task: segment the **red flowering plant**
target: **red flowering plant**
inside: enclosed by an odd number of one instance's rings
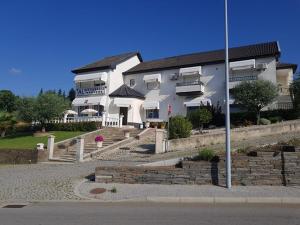
[[[104,141],[104,137],[101,135],[99,135],[95,137],[95,142],[103,142]]]

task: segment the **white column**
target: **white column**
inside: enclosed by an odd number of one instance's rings
[[[77,138],[77,144],[76,149],[77,147],[77,152],[76,157],[78,162],[83,162],[84,145],[84,138],[80,136],[81,137]]]
[[[107,112],[103,111],[102,114],[102,127],[105,127],[106,126],[105,121],[106,123],[106,117],[105,113]]]
[[[166,152],[167,138],[167,132],[165,130],[161,129],[156,129],[155,136],[155,151],[156,155],[158,153],[164,153]]]
[[[68,114],[64,114],[63,123],[67,123],[67,118]]]
[[[124,115],[120,115],[119,120],[119,127],[122,128],[123,119]]]
[[[54,142],[55,136],[51,135],[49,136],[48,137],[48,141],[47,148],[49,153],[48,158],[49,160],[53,159],[54,147]]]

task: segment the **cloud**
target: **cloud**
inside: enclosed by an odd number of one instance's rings
[[[22,72],[22,70],[20,69],[14,68],[14,67],[10,69],[9,68],[9,73],[14,75],[17,74],[21,74]]]

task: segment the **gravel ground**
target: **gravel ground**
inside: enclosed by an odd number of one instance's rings
[[[144,199],[147,197],[250,197],[248,198],[255,197],[257,198],[262,197],[270,197],[281,198],[285,197],[292,198],[300,198],[300,187],[292,187],[270,186],[235,186],[230,190],[219,186],[201,185],[170,185],[148,184],[105,184],[90,182],[85,182],[80,185],[78,189],[81,195],[87,197],[106,201],[130,199]],[[90,194],[90,190],[95,188],[105,188],[107,191],[101,194]],[[108,191],[115,187],[117,191],[115,194]]]
[[[99,159],[111,160],[126,161],[136,161],[151,162],[160,160],[164,160],[172,158],[185,157],[194,155],[198,153],[198,149],[189,149],[182,151],[177,151],[169,152],[162,154],[154,154],[155,144],[155,138],[153,134],[145,139],[132,143],[114,151],[112,151],[100,156]],[[294,138],[300,138],[300,132],[291,132],[279,135],[262,136],[258,138],[253,138],[236,142],[233,140],[231,144],[233,149],[243,148],[248,147],[252,147],[281,142],[290,140]],[[223,151],[225,148],[225,144],[218,144],[214,145],[206,146],[217,151]]]
[[[80,198],[74,194],[74,186],[87,175],[94,173],[96,166],[103,165],[134,165],[134,162],[128,163],[97,161],[92,161],[92,162],[69,164],[41,164],[6,166],[0,166],[0,202],[32,201],[39,200],[75,200]]]

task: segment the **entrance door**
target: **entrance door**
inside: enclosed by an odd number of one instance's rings
[[[128,107],[120,107],[120,115],[121,115],[125,116],[123,117],[123,121],[122,125],[127,125],[128,111]]]

